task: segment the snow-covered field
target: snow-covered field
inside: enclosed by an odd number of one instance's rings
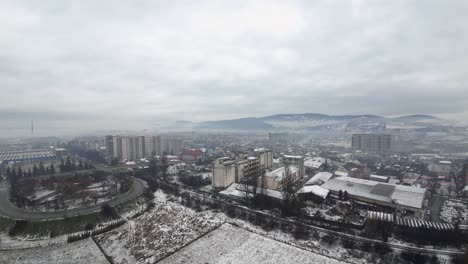
[[[223,218],[217,216],[210,212],[198,212],[171,201],[167,201],[164,193],[159,190],[155,193],[155,208],[132,220],[123,226],[112,231],[96,237],[106,253],[113,257],[115,263],[139,262],[152,263],[178,250],[191,241],[215,228],[224,222]]]
[[[254,264],[259,263],[301,263],[334,264],[343,262],[329,258],[304,250],[261,236],[230,224],[225,224],[201,238],[183,249],[160,262],[161,263],[217,263],[246,264],[250,263]]]
[[[440,213],[440,218],[444,221],[448,223],[455,223],[460,220],[460,224],[468,224],[468,208],[467,204],[458,201],[452,200],[446,200],[442,206]]]
[[[79,241],[72,243],[66,243],[50,246],[43,248],[41,247],[28,249],[5,251],[0,251],[0,263],[31,264],[63,263],[64,264],[71,263],[86,263],[107,264],[108,262],[94,242],[90,238],[88,239]]]

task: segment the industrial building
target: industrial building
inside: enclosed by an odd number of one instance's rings
[[[421,218],[424,216],[424,202],[426,194],[426,189],[417,187],[398,185],[348,177],[337,177],[330,180],[320,186],[329,190],[336,195],[340,192],[347,192],[350,197],[356,200],[375,205],[394,208],[400,211],[404,211],[408,214]]]
[[[273,152],[270,150],[263,148],[257,148],[259,149],[254,149],[255,156],[259,158],[260,164],[262,167],[263,165],[265,169],[271,169],[273,166]]]
[[[42,150],[33,150],[21,151],[1,152],[0,155],[0,161],[9,162],[33,161],[43,161],[52,160],[56,159],[56,155],[53,151],[45,149],[40,149]]]

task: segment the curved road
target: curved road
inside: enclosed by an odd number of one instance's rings
[[[68,210],[61,210],[50,212],[46,212],[30,211],[16,207],[10,202],[7,182],[3,180],[0,184],[0,216],[3,216],[14,219],[31,220],[48,220],[87,214],[99,211],[101,210],[101,204],[83,208],[76,208]],[[137,178],[133,178],[133,183],[132,187],[128,192],[117,197],[107,202],[109,205],[114,206],[122,204],[132,200],[140,196],[145,191],[146,187],[145,182]]]

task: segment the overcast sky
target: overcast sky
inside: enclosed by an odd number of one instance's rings
[[[137,126],[143,128],[172,119],[200,121],[286,113],[315,112],[329,114],[374,114],[387,116],[420,113],[460,119],[468,118],[468,1],[341,1],[170,1],[85,1],[47,0],[35,1],[1,0],[0,5],[0,118],[1,126],[28,126],[32,118],[38,125],[69,126],[71,121],[83,128],[119,128]]]

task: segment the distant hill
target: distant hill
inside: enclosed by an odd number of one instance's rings
[[[414,114],[416,115],[410,115],[402,116],[394,118],[392,118],[392,120],[401,121],[413,121],[430,120],[437,120],[440,118],[430,115]]]
[[[304,113],[300,114],[280,114],[263,117],[252,117],[228,120],[210,121],[199,123],[195,128],[202,129],[216,129],[221,130],[225,129],[242,130],[269,130],[277,128],[293,128],[298,127],[310,129],[312,127],[334,124],[337,124],[343,122],[358,120],[383,120],[384,117],[373,115],[328,115],[316,113]]]
[[[209,121],[200,123],[196,128],[203,129],[222,129],[243,130],[267,129],[272,129],[273,126],[264,122],[264,121],[259,118],[242,118],[240,119],[227,120],[215,121]]]

